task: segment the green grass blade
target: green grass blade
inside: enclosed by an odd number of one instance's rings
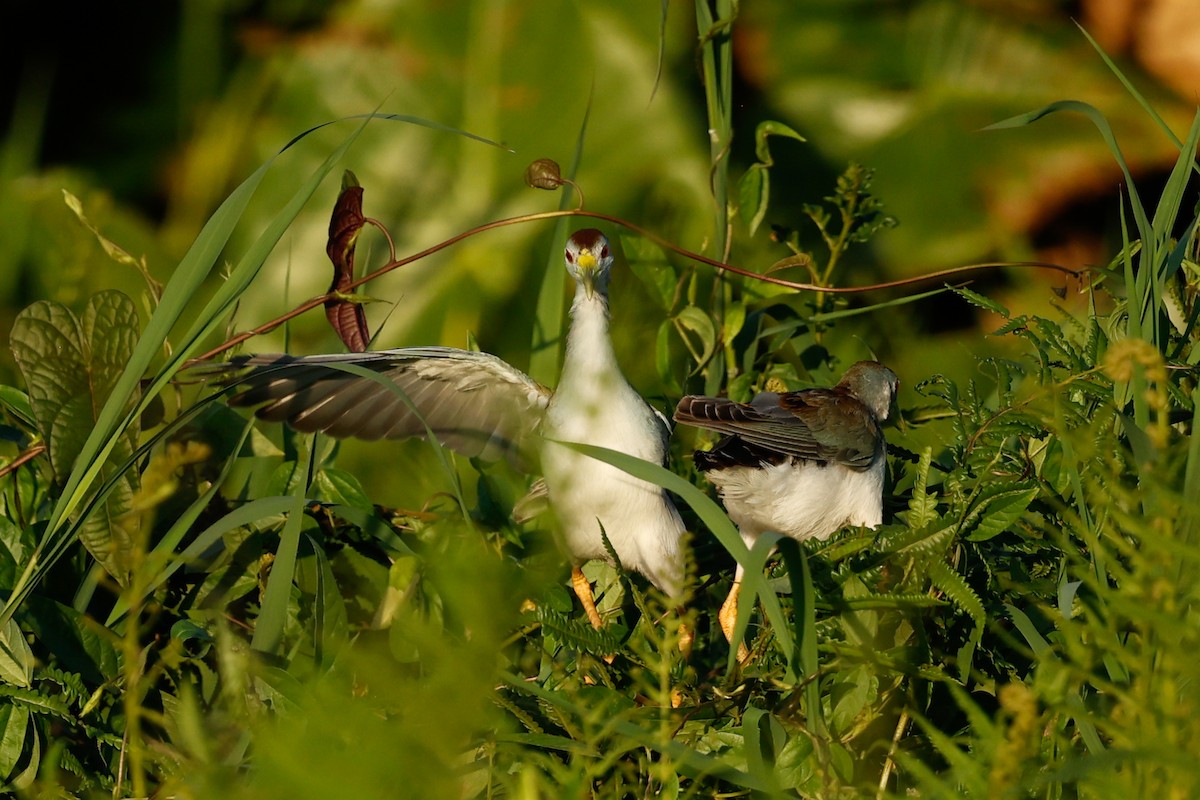
[[[96,424],[84,445],[54,507],[43,537],[0,614],[0,622],[9,619],[21,601],[56,559],[43,559],[46,549],[62,550],[56,546],[56,540],[65,538],[66,521],[90,493],[121,431],[140,414],[174,372],[170,367],[162,371],[131,412],[125,413],[142,377],[159,354],[171,330],[181,317],[223,250],[261,181],[279,155],[264,163],[226,198],[205,225],[165,286],[159,303],[138,341],[131,358],[97,417]],[[185,347],[176,351],[174,363],[179,363],[189,352]]]
[[[263,165],[236,189],[221,205],[206,224],[166,285],[160,302],[142,334],[127,367],[119,379],[98,417],[96,425],[81,451],[76,468],[69,477],[51,518],[47,531],[51,535],[80,503],[89,489],[114,442],[114,435],[129,400],[152,361],[158,356],[170,330],[178,320],[211,270],[258,186],[274,159]]]
[[[836,311],[820,313],[806,317],[805,322],[828,322],[874,312],[881,309],[914,303],[939,294],[954,290],[956,287],[944,286],[939,288],[916,294],[901,297],[862,307],[842,309]]]
[[[1083,26],[1076,21],[1076,25],[1104,62],[1130,94],[1171,140],[1178,148],[1183,146],[1178,137],[1154,108],[1136,88],[1124,73]]]
[[[1070,111],[1082,114],[1088,118],[1098,130],[1123,173],[1133,209],[1137,226],[1143,238],[1147,239],[1150,235],[1152,228],[1138,194],[1129,168],[1110,125],[1102,113],[1092,105],[1079,101],[1057,101],[1035,111],[1020,115],[986,126],[983,130],[997,130],[1013,128],[1028,125],[1048,115],[1062,111]]]
[[[139,602],[157,587],[185,561],[174,553],[176,547],[216,496],[236,461],[236,456],[253,428],[254,419],[249,417],[231,457],[227,459],[219,474],[206,491],[202,494],[181,514],[147,556],[143,569],[152,571],[141,583],[143,590],[141,597],[131,598],[124,592],[118,599],[104,625],[110,627],[126,613],[134,602]]]
[[[564,343],[564,319],[566,274],[563,263],[562,249],[567,237],[566,231],[569,219],[564,216],[555,223],[553,242],[539,291],[531,345],[529,371],[532,378],[545,385],[556,386]],[[574,181],[581,163],[592,105],[592,95],[590,92],[567,176]],[[572,207],[574,196],[564,187],[558,210],[565,210]]]
[[[764,533],[758,541],[764,543],[761,551],[756,543],[755,553],[748,549],[734,525],[712,499],[681,477],[660,466],[630,455],[602,447],[577,443],[558,442],[562,445],[614,466],[638,478],[662,487],[678,496],[691,507],[718,540],[735,559],[746,567],[743,583],[743,596],[746,606],[752,605],[756,597],[761,600],[780,647],[787,660],[789,680],[795,681],[798,674],[791,634],[777,597],[762,573],[762,567],[771,548],[778,539],[778,534]]]
[[[154,583],[147,586],[147,593],[165,581],[179,569],[196,559],[219,540],[227,532],[266,518],[287,513],[293,508],[294,500],[289,495],[258,498],[230,512],[213,523],[198,535],[196,539],[155,577]],[[129,598],[122,596],[115,605],[107,624],[111,624],[126,613],[130,605]]]
[[[804,688],[805,709],[808,725],[815,735],[822,736],[826,730],[821,700],[820,683],[816,678],[819,669],[816,622],[816,606],[815,589],[807,555],[803,547],[798,541],[788,539],[780,543],[780,551],[787,565],[795,604],[794,619],[798,659],[802,676],[806,681]]]
[[[777,795],[781,792],[775,771],[775,755],[781,747],[780,742],[786,737],[779,722],[768,712],[750,705],[744,712],[742,718],[743,746],[746,758],[748,770],[758,781],[768,787],[768,792],[773,795]]]
[[[1166,243],[1170,238],[1173,226],[1180,214],[1180,210],[1184,196],[1196,165],[1197,144],[1200,139],[1200,111],[1194,116],[1187,139],[1181,146],[1181,151],[1161,194],[1154,216],[1154,227],[1159,242]]]
[[[369,117],[336,148],[297,190],[242,257],[227,279],[210,300],[178,347],[170,364],[160,373],[151,389],[170,378],[184,360],[191,355],[205,336],[224,322],[225,315],[235,304],[257,275],[269,255],[324,179],[365,129]],[[300,135],[305,137],[322,126],[318,126]]]
[[[303,480],[295,480],[292,494],[287,500],[286,521],[280,534],[280,539],[251,641],[251,648],[263,653],[277,654],[282,641],[296,565],[305,507],[307,500],[305,494],[311,478],[312,448],[304,448],[300,461],[296,463],[295,473],[303,476]]]
[[[128,363],[98,415],[96,425],[88,437],[56,503],[35,555],[27,563],[0,615],[0,622],[9,619],[16,607],[57,558],[46,558],[47,549],[62,552],[56,540],[65,539],[65,523],[90,493],[120,432],[136,419],[198,345],[202,337],[221,323],[221,312],[237,299],[286,229],[323,178],[361,132],[362,125],[316,171],[241,260],[230,281],[220,289],[166,366],[158,373],[131,412],[123,413],[149,368],[221,254],[266,173],[281,155],[306,136],[336,121],[313,127],[296,136],[238,186],[215,211],[175,270]],[[458,134],[498,147],[495,142],[416,117],[373,113],[354,116],[365,124],[372,119],[402,121]]]

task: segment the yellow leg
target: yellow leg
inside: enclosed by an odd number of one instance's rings
[[[718,619],[725,636],[732,647],[738,612],[738,599],[741,588],[741,582],[740,577],[734,580],[731,589],[718,614]],[[744,643],[738,642],[737,659],[739,663],[745,663],[749,657],[749,651]]]
[[[584,608],[589,620],[595,629],[599,630],[603,627],[603,623],[596,607],[591,585],[578,566],[572,566],[572,585],[575,592]]]

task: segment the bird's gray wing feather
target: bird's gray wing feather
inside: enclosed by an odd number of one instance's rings
[[[286,421],[297,430],[370,440],[427,437],[430,429],[440,443],[464,454],[494,460],[505,456],[520,469],[531,469],[535,450],[533,439],[549,401],[550,391],[502,360],[488,354],[441,347],[421,347],[359,353],[308,356],[266,355],[242,357],[210,368],[222,383],[237,389],[228,402],[235,406],[261,406],[255,414],[268,421]],[[347,365],[368,370],[379,378],[365,377],[340,368]]]
[[[680,401],[674,418],[682,423],[738,437],[744,441],[777,453],[809,460],[837,463],[859,471],[870,466],[881,447],[882,438],[877,420],[865,406],[850,395],[830,390],[810,390],[786,394],[763,393],[750,404],[737,403],[723,398],[688,396]]]

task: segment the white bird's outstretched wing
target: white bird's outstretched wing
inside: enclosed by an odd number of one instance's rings
[[[260,406],[255,415],[268,421],[285,421],[298,431],[321,431],[338,438],[352,437],[368,440],[427,437],[430,430],[439,442],[465,455],[493,460],[505,457],[520,469],[529,470],[536,457],[535,437],[552,392],[494,355],[443,347],[420,347],[358,353],[304,356],[274,355],[242,356],[216,368],[223,384],[239,388],[228,402],[235,406]],[[378,379],[345,371],[346,364],[378,374]]]

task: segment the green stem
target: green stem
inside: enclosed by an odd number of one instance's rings
[[[710,176],[714,205],[713,253],[722,261],[728,261],[730,251],[729,156],[732,138],[732,25],[737,12],[737,0],[696,0],[695,4],[706,106],[710,149]],[[719,331],[724,329],[725,306],[733,299],[723,270],[717,270],[712,291],[712,314]],[[720,353],[713,361],[714,369],[709,371],[705,391],[712,394],[721,385],[724,371],[724,352],[719,348]]]

